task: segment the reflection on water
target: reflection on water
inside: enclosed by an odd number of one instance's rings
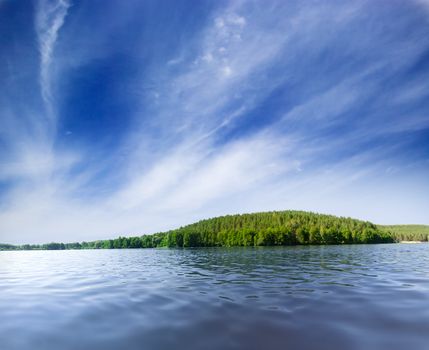
[[[111,250],[0,252],[0,349],[314,349],[429,349],[429,244],[413,245],[382,245],[306,247],[166,250]]]

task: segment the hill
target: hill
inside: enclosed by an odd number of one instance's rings
[[[339,217],[300,211],[276,211],[237,215],[229,215],[205,220],[174,230],[166,232],[165,242],[167,246],[187,247],[198,246],[261,246],[307,244],[334,244],[357,243],[370,243],[393,242],[392,238],[388,232],[380,229],[374,224],[350,218]]]

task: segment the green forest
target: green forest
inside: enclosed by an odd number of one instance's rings
[[[112,249],[169,247],[173,248],[192,247],[215,247],[309,245],[381,243],[390,243],[403,240],[411,240],[428,241],[429,226],[419,225],[386,226],[376,225],[370,222],[347,218],[301,211],[274,211],[270,212],[223,216],[204,220],[170,231],[134,237],[119,237],[114,239],[85,242],[63,243],[50,243],[38,245],[31,245],[27,244],[19,246],[7,244],[0,244],[0,250],[54,250],[77,249]]]
[[[390,232],[397,241],[421,241],[427,242],[429,239],[429,226],[425,225],[389,225],[391,226],[385,225],[379,225],[380,229]]]

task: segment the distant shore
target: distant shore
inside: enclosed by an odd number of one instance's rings
[[[244,214],[227,215],[203,220],[168,231],[136,236],[102,240],[64,243],[54,242],[43,244],[25,244],[17,246],[10,244],[0,244],[0,250],[58,250],[81,249],[117,249],[140,248],[159,248],[163,247],[176,248],[201,247],[267,246],[318,245],[381,243],[420,243],[429,241],[429,225],[396,225],[384,226],[356,219],[302,211],[287,210]]]
[[[409,244],[413,244],[426,243],[423,241],[401,241],[399,243]]]

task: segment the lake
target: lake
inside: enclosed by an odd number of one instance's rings
[[[260,248],[164,249],[0,252],[0,346],[1,350],[18,349],[321,349],[390,349],[427,350],[429,345],[429,244],[386,244],[381,245],[312,246]]]

